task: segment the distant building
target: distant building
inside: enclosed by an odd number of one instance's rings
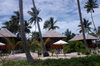
[[[6,29],[0,29],[0,43],[4,43],[5,45],[4,46],[0,46],[0,50],[4,50],[8,48],[7,41],[6,43],[5,37],[10,39],[14,38],[17,42],[17,39],[15,35],[8,30]]]
[[[62,40],[62,39],[67,37],[59,33],[54,30],[50,30],[44,34],[43,33],[43,37],[42,35],[44,42],[47,38],[51,38],[50,39],[46,46],[47,50],[50,50],[52,44],[58,41],[58,40]]]
[[[92,49],[92,45],[97,45],[95,43],[97,39],[97,38],[89,34],[86,35],[86,40],[89,48],[90,46]],[[80,41],[84,42],[83,36],[84,35],[81,34],[77,35],[70,40],[68,41]]]

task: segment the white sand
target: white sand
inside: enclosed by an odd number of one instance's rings
[[[50,52],[49,54],[51,55],[49,57],[43,57],[42,54],[39,58],[37,54],[38,53],[33,53],[31,52],[32,57],[35,59],[43,59],[41,60],[48,59],[55,59],[64,58],[65,60],[65,58],[69,59],[75,57],[83,57],[87,55],[77,55],[76,51],[75,53],[71,53],[65,55],[67,56],[64,56],[64,54],[58,54],[56,55],[55,53],[52,57]],[[26,60],[26,56],[25,53],[19,53],[21,54],[17,54],[6,56],[7,60],[6,58],[7,61],[12,60]],[[56,56],[58,55],[58,57]]]

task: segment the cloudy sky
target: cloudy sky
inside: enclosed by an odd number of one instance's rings
[[[46,19],[47,21],[50,17],[54,17],[56,21],[57,20],[58,21],[56,25],[60,27],[60,29],[55,30],[61,33],[62,33],[67,29],[68,29],[75,33],[78,33],[78,27],[77,27],[79,23],[79,18],[77,6],[77,2],[76,1],[78,0],[35,0],[37,8],[40,10],[40,14],[38,15],[43,19],[42,23],[41,21],[40,24],[42,32],[42,33],[46,33],[44,32],[48,31],[43,29],[43,24]],[[19,10],[18,1],[19,0],[0,0],[0,27],[2,26],[2,22],[3,24],[4,22],[9,20],[14,11],[18,11]],[[24,4],[24,19],[28,20],[30,17],[27,13],[27,11],[31,10],[32,6],[32,1],[30,0],[23,0]],[[84,10],[84,5],[87,0],[80,0],[82,13],[82,17],[87,19],[91,21],[90,15],[88,12],[88,15],[85,8]],[[93,13],[94,20],[96,25],[96,27],[100,26],[100,21],[99,23],[100,19],[99,21],[100,17],[100,8],[96,8],[95,11],[95,13]],[[98,0],[97,4],[98,3],[100,6],[100,0]],[[33,26],[32,31],[34,31],[34,27]],[[93,25],[90,26],[93,27]]]

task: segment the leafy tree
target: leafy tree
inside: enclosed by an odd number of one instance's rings
[[[14,11],[14,15],[12,15],[10,20],[5,22],[5,23],[2,24],[5,25],[1,28],[6,28],[10,31],[15,34],[17,34],[17,38],[19,36],[20,30],[19,15],[19,12],[18,11]],[[28,25],[30,24],[25,20],[24,19],[25,25],[25,33],[30,33],[30,29],[32,27]]]
[[[83,21],[84,31],[88,33],[92,31],[90,30],[93,29],[89,26],[93,23],[89,22],[89,20],[86,20],[84,17]],[[81,28],[81,26],[82,25],[79,25],[77,26]],[[80,29],[79,33],[80,32],[81,34],[82,30]]]
[[[68,28],[65,32],[66,33],[62,33],[67,37],[63,40],[67,41],[74,37],[76,35],[70,31],[69,30]]]
[[[70,43],[66,46],[65,47],[67,50],[67,52],[80,52],[78,53],[82,52],[80,53],[86,53],[87,51],[85,48],[85,44],[80,41],[73,41],[69,42]]]
[[[6,28],[12,32],[12,33],[16,34],[18,32],[19,28],[19,12],[18,11],[14,11],[14,15],[11,16],[10,20],[5,22],[5,23],[2,24],[5,25],[1,28]],[[15,28],[16,28],[16,29],[15,30]]]
[[[98,8],[97,0],[88,0],[85,5],[85,6],[83,7],[87,9],[87,13],[91,13],[91,17],[94,27],[94,31],[95,29],[97,33],[97,31],[96,28],[93,17],[92,13],[94,13],[94,8]]]
[[[53,17],[50,17],[50,19],[45,21],[44,26],[43,28],[46,29],[50,30],[51,29],[55,30],[53,29],[59,29],[59,27],[54,25],[57,23],[57,19],[55,22]]]
[[[31,45],[29,46],[33,47],[37,47],[33,50],[37,50],[39,54],[40,53],[41,53],[43,49],[42,45],[40,41],[35,40],[30,43]],[[51,38],[47,38],[44,43],[45,48],[47,44],[50,39]],[[38,54],[38,56],[39,56],[39,55]]]
[[[35,40],[35,41],[32,42],[31,45],[35,45],[34,44],[38,45],[38,47],[42,48],[43,50],[43,48],[40,41]],[[50,39],[51,38],[47,38],[44,43],[45,47],[46,45]]]
[[[22,44],[22,41],[20,41],[16,42],[14,38],[10,39],[11,38],[6,38],[4,36],[4,40],[5,39],[7,44],[9,47],[8,49],[11,50],[11,55],[12,53],[18,46]]]
[[[31,38],[30,39],[31,41],[38,40],[39,40],[39,32],[32,32]]]

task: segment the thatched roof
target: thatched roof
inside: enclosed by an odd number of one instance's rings
[[[83,36],[84,35],[80,34],[78,35],[77,35],[73,38],[70,40],[68,41],[72,41],[83,40]],[[96,40],[97,38],[89,34],[86,35],[86,40]]]
[[[17,37],[15,35],[8,30],[6,29],[1,29],[0,32],[0,37]]]
[[[67,37],[53,30],[49,30],[49,31],[44,34],[43,33],[43,38],[47,37],[52,38],[58,37],[56,38],[62,38]]]

